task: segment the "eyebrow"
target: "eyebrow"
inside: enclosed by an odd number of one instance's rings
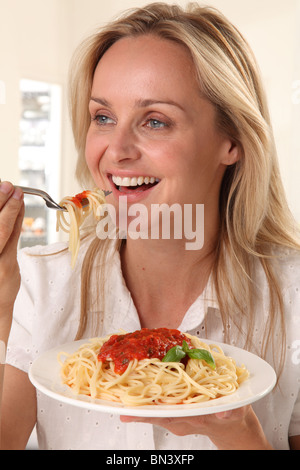
[[[182,106],[178,103],[171,100],[165,100],[145,99],[140,99],[136,101],[136,107],[146,107],[151,106],[157,104],[165,104],[169,105],[174,106],[182,110],[184,110]],[[90,100],[95,102],[104,106],[111,107],[111,104],[106,100],[102,98],[91,97]]]
[[[110,103],[104,99],[92,97],[91,96],[90,101],[95,101],[95,102],[100,104],[104,106],[110,107]]]

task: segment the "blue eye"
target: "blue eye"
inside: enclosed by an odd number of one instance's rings
[[[165,123],[160,121],[156,119],[149,119],[147,123],[148,126],[154,129],[159,129],[165,127],[166,127],[166,125]]]
[[[103,125],[110,124],[114,123],[114,120],[105,115],[100,114],[93,117],[92,121],[93,120],[94,121],[99,125]]]

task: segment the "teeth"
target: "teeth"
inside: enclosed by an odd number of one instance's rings
[[[129,178],[131,177],[125,177],[123,178],[119,176],[114,176],[113,174],[112,179],[113,183],[117,186],[137,186],[139,185],[152,183],[159,182],[159,179],[154,177],[150,177],[146,176],[147,177],[141,176],[135,177]]]

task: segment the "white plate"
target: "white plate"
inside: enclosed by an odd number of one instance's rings
[[[81,395],[76,396],[68,386],[61,383],[60,372],[60,365],[57,360],[57,356],[60,351],[71,353],[75,352],[81,344],[88,343],[86,339],[59,346],[42,354],[33,363],[29,372],[29,377],[34,386],[40,391],[56,400],[75,406],[113,414],[146,417],[174,417],[204,415],[234,409],[255,402],[269,393],[273,388],[276,382],[276,375],[272,367],[266,362],[257,356],[240,348],[204,339],[206,343],[218,344],[223,350],[225,354],[233,358],[239,366],[244,364],[250,373],[250,377],[242,383],[238,390],[230,395],[199,404],[175,405],[153,405],[132,407],[104,400],[96,399]]]

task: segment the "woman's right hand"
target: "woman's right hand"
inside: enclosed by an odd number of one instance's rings
[[[6,316],[10,326],[13,305],[20,287],[20,274],[17,259],[17,251],[18,241],[21,231],[24,214],[23,192],[17,186],[16,188],[10,183],[5,181],[0,183],[0,314],[1,324]]]

